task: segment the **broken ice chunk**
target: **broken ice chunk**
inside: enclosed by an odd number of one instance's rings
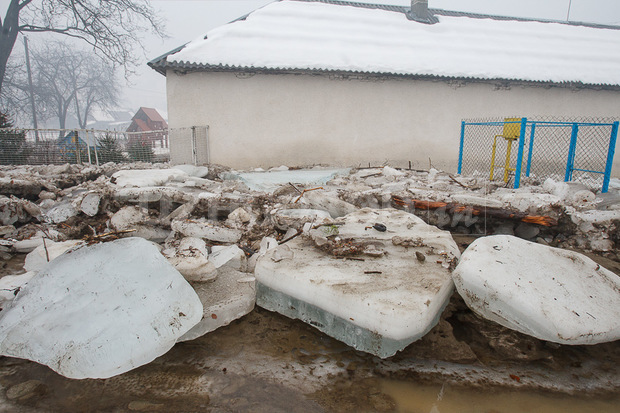
[[[80,240],[74,240],[59,242],[55,242],[51,240],[47,239],[44,244],[40,245],[27,255],[25,259],[24,268],[27,271],[39,271],[52,260],[66,252],[68,250],[84,242]]]
[[[168,351],[180,337],[200,321],[203,310],[199,298],[184,278],[166,260],[155,245],[141,238],[127,238],[111,242],[85,247],[59,257],[48,265],[22,288],[10,307],[1,312],[0,325],[0,355],[29,359],[47,366],[68,378],[105,378],[120,374],[147,363]]]
[[[471,244],[463,254],[453,276],[458,291],[472,310],[482,316],[504,326],[541,339],[562,344],[594,344],[620,339],[620,281],[617,275],[599,265],[584,255],[571,251],[554,248],[504,235],[481,237]]]
[[[226,227],[213,222],[208,221],[204,219],[199,219],[197,220],[173,220],[171,226],[174,231],[179,232],[186,236],[204,238],[213,241],[227,243],[234,243],[238,242],[242,234],[241,230]]]
[[[178,339],[178,341],[192,340],[225,325],[249,313],[254,309],[255,301],[255,283],[248,279],[248,274],[241,272],[229,267],[224,266],[217,270],[218,274],[213,282],[208,283],[192,284],[204,307],[202,320],[188,332]]]
[[[208,260],[208,252],[206,244],[202,239],[191,237],[186,237],[181,240],[176,248],[167,251],[167,256],[169,261],[188,281],[203,282],[211,280],[217,276],[216,268],[213,263]]]

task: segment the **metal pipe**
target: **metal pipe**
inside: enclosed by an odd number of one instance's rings
[[[534,139],[535,137],[536,122],[532,122],[531,129],[530,139],[528,151],[528,157],[526,171],[526,177],[530,177],[533,152]]]
[[[458,167],[457,172],[458,174],[462,174],[463,153],[464,146],[465,126],[465,122],[463,121],[462,120],[461,125],[460,145],[459,152]]]
[[[602,189],[602,193],[608,192],[609,184],[611,176],[612,166],[614,157],[617,138],[619,126],[619,122],[617,121],[613,123],[610,139],[604,176],[603,184]]]
[[[576,154],[576,148],[578,132],[579,127],[577,123],[574,123],[572,127],[571,137],[568,155],[564,181],[567,182],[571,180],[573,171],[575,154]]]
[[[520,131],[518,152],[517,159],[517,163],[515,171],[515,178],[514,189],[519,188],[522,169],[523,155],[524,149],[525,135],[527,123],[527,118],[521,118],[521,127]]]

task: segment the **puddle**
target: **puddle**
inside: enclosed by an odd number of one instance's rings
[[[492,388],[487,390],[471,388],[463,388],[446,385],[421,385],[409,382],[387,380],[382,382],[382,391],[394,399],[396,403],[398,413],[607,413],[618,412],[620,404],[620,395],[608,399],[582,398],[566,395],[544,394],[528,391],[511,391]]]

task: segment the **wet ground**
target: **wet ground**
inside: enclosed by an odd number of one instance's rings
[[[473,315],[456,293],[437,326],[426,336],[395,356],[385,360],[356,351],[303,323],[257,308],[253,312],[228,326],[193,341],[177,344],[171,351],[147,365],[116,377],[104,380],[73,380],[62,377],[48,368],[26,360],[0,357],[0,412],[123,412],[127,411],[162,412],[242,412],[431,412],[435,413],[464,412],[508,413],[519,412],[616,412],[620,410],[620,342],[588,346],[562,346],[544,342],[506,329]],[[22,256],[7,262],[0,275],[15,273],[24,261]]]

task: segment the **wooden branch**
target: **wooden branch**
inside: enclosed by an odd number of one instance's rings
[[[318,190],[322,190],[325,188],[321,187],[317,187],[317,188],[308,189],[304,189],[297,199],[292,203],[297,203],[303,196],[306,192],[308,192]]]

